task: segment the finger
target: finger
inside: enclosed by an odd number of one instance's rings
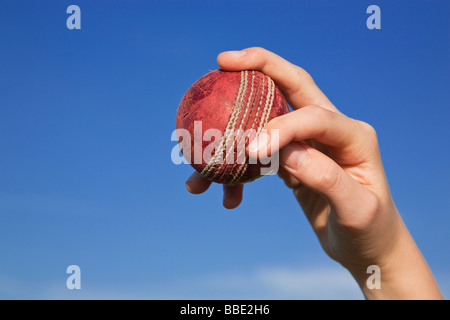
[[[285,185],[289,188],[294,189],[300,186],[301,184],[299,180],[297,179],[292,175],[285,169],[281,166],[280,166],[278,170],[278,176],[284,181]]]
[[[185,186],[188,191],[189,192],[193,194],[200,194],[206,191],[210,186],[212,182],[205,178],[201,176],[198,172],[194,172],[186,182]]]
[[[302,141],[308,139],[312,139],[329,146],[342,148],[354,144],[356,140],[361,139],[357,131],[358,129],[356,121],[343,115],[315,105],[310,105],[298,110],[283,115],[273,119],[264,128],[269,130],[269,135],[271,129],[280,129],[279,144],[279,149],[283,148],[292,140]]]
[[[350,152],[356,150],[362,155],[366,156],[370,153],[363,151],[378,145],[369,140],[376,138],[370,135],[361,122],[317,106],[308,106],[273,119],[266,126],[267,134],[253,140],[248,147],[250,156],[254,158],[260,156],[268,155],[283,148],[293,141],[303,141],[308,139],[312,139],[330,147],[333,155],[339,163],[344,162],[343,157]],[[378,154],[372,152],[369,154]],[[353,159],[356,156],[352,154]]]
[[[233,209],[239,206],[242,201],[243,195],[243,186],[244,185],[240,184],[239,185],[229,186],[224,185],[223,190],[223,206],[227,209]]]
[[[293,142],[280,151],[280,163],[286,171],[292,175],[305,186],[314,191],[322,195],[330,204],[334,208],[338,218],[345,216],[345,219],[356,219],[361,210],[365,205],[361,199],[367,199],[367,193],[370,192],[347,174],[338,164],[328,157],[310,146],[303,143]],[[320,217],[307,217],[313,220]],[[321,221],[327,221],[322,216]],[[353,199],[353,201],[348,201],[348,199]]]
[[[273,53],[262,48],[255,47],[237,51],[232,51],[224,52],[218,55],[217,59],[220,69],[231,71],[250,70],[258,70],[271,77],[285,94],[288,101],[292,108],[297,109],[310,104],[320,105],[330,110],[337,111],[335,107],[316,85],[311,76],[303,69],[293,64]]]

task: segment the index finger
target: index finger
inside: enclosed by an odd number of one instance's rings
[[[309,105],[318,105],[331,111],[338,112],[336,108],[316,85],[312,77],[303,69],[287,61],[276,54],[262,48],[254,47],[245,49],[241,51],[232,51],[224,52],[218,55],[217,60],[220,68],[229,71],[254,70],[258,70],[271,77],[280,88],[284,92],[289,103],[294,110]]]

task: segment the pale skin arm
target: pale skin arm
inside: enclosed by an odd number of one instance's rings
[[[282,90],[294,111],[270,121],[265,129],[279,129],[280,168],[279,175],[295,195],[326,253],[350,271],[367,299],[442,299],[442,295],[426,262],[402,220],[391,196],[381,159],[375,130],[368,124],[345,116],[335,107],[315,84],[310,75],[303,69],[262,48],[250,48],[245,50],[220,53],[218,57],[219,68],[230,71],[259,70],[271,77]],[[242,200],[243,185],[224,187],[224,207],[231,209],[237,207]],[[187,190],[195,194],[205,192],[212,183],[195,172],[186,183]],[[381,289],[368,289],[365,282],[369,276],[366,272],[369,265],[378,265],[381,271]],[[266,144],[249,146],[250,156],[256,157],[271,145],[269,140]]]

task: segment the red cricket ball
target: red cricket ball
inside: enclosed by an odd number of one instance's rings
[[[285,97],[270,77],[258,71],[249,71],[231,72],[220,70],[216,70],[208,73],[195,82],[188,90],[183,97],[177,111],[176,122],[177,133],[180,149],[183,155],[196,171],[209,180],[219,183],[230,185],[245,183],[261,177],[261,163],[250,163],[246,149],[248,145],[270,120],[289,111]]]

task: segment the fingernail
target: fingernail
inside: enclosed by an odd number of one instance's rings
[[[248,147],[249,153],[251,153],[251,156],[257,157],[258,153],[259,152],[265,149],[268,145],[270,141],[270,136],[266,133],[262,132],[264,133],[261,133],[250,143]]]
[[[280,153],[280,160],[283,166],[291,170],[297,170],[306,158],[307,156],[307,150],[305,145],[301,143],[291,143],[283,149]]]
[[[194,174],[190,176],[185,183],[185,186],[187,190],[189,193],[193,193],[193,189],[192,186],[195,182],[196,177]]]
[[[188,179],[185,184],[185,187],[189,193],[192,193],[192,190],[190,186],[190,182]]]
[[[234,58],[236,59],[240,58],[246,54],[246,51],[227,51],[226,53],[230,55]]]

